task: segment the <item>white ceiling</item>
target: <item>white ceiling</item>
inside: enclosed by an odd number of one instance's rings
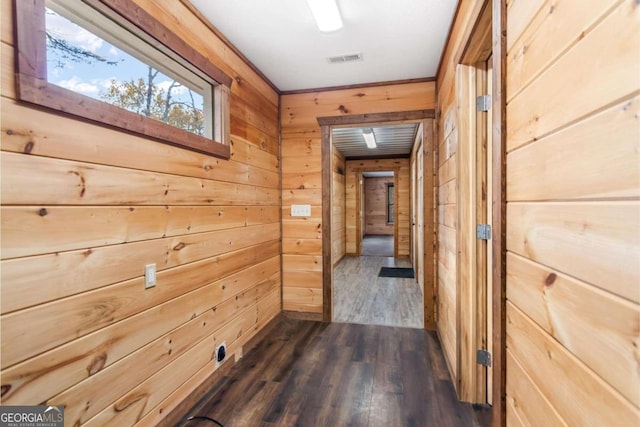
[[[216,27],[279,89],[285,91],[431,77],[435,76],[441,54],[458,0],[337,0],[345,27],[333,33],[322,33],[318,30],[306,0],[191,0],[192,4]],[[326,57],[362,52],[363,60],[329,65]]]

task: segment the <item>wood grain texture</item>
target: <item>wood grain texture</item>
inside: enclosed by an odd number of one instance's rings
[[[640,406],[640,373],[638,369],[636,345],[640,340],[640,333],[637,328],[640,324],[640,306],[632,303],[514,254],[509,254],[507,275],[508,287],[507,297],[543,329],[619,391],[636,406]]]
[[[512,353],[514,358],[520,362],[526,372],[547,398],[561,417],[569,425],[611,425],[632,426],[640,423],[640,410],[571,354],[560,344],[547,334],[512,304],[507,302],[507,347]],[[593,405],[594,399],[598,401],[600,405]],[[606,406],[607,411],[600,410]]]
[[[585,10],[583,2],[511,1],[508,8],[507,127],[507,276],[508,322],[507,415],[532,425],[541,412],[549,414],[549,420],[558,425],[600,424],[637,425],[640,421],[640,379],[637,351],[640,301],[640,222],[638,152],[640,132],[638,125],[640,10],[636,1],[603,1]],[[592,67],[580,67],[587,57],[592,61]],[[521,371],[526,373],[527,383],[518,380]],[[616,414],[609,420],[604,414]]]
[[[365,202],[365,206],[364,210],[365,218],[365,235],[394,235],[394,224],[387,222],[387,189],[388,185],[393,185],[394,181],[394,177],[386,178],[372,178],[364,178]]]
[[[509,168],[507,172],[507,193],[509,200],[517,201],[618,198],[640,198],[640,131],[638,125],[638,118],[640,114],[640,99],[635,97],[616,105],[525,147],[512,152],[508,156]],[[558,150],[558,145],[562,145],[562,150]],[[530,176],[537,176],[535,180]]]
[[[130,425],[134,423],[156,425],[217,369],[210,359],[215,343],[222,339],[228,341],[231,363],[242,356],[243,345],[281,311],[280,220],[281,191],[278,134],[278,94],[179,2],[134,1],[136,5],[174,31],[179,39],[233,78],[231,90],[231,160],[225,161],[130,134],[15,102],[11,0],[2,0],[2,117],[0,121],[2,132],[2,392],[3,403],[34,404],[64,400],[69,421],[82,423]],[[143,266],[154,261],[158,268],[157,287],[144,291]]]
[[[511,425],[510,419],[517,418],[520,425],[528,425],[533,426],[543,420],[546,426],[566,427],[567,425],[554,409],[552,405],[542,393],[535,385],[529,376],[518,362],[508,350],[507,352],[507,369],[510,374],[507,383],[507,424]],[[509,415],[512,410],[513,414]]]
[[[409,259],[395,259],[387,257],[370,255],[359,257],[347,257],[340,262],[334,272],[334,322],[403,327],[423,329],[423,295],[419,285],[414,278],[397,278],[377,277],[381,267],[411,267]]]
[[[346,179],[346,165],[344,157],[338,150],[333,147],[333,158],[332,167],[333,171],[332,196],[332,230],[331,234],[332,248],[332,263],[334,265],[346,255]]]
[[[203,288],[168,301],[102,329],[13,366],[3,371],[2,382],[5,391],[2,397],[5,402],[41,401],[88,377],[97,373],[127,356],[140,347],[142,343],[155,340],[194,317],[201,316],[213,307],[216,302],[224,301],[260,282],[259,277],[259,267],[254,267],[215,281]],[[56,375],[61,376],[54,383],[50,379]],[[263,267],[268,264],[264,261],[256,264]],[[269,277],[263,274],[263,278]]]
[[[640,50],[640,38],[637,31],[640,26],[640,9],[634,0],[626,0],[605,17],[595,28],[582,36],[570,49],[548,68],[539,70],[541,74],[524,90],[506,106],[510,123],[507,130],[508,151],[540,138],[589,114],[631,95],[638,91],[640,84],[637,77],[640,71],[637,54]],[[592,60],[596,57],[598,66],[576,68],[575,64],[581,64]],[[607,81],[612,84],[602,84],[601,75],[607,75]],[[585,87],[590,89],[583,91],[575,91],[576,87]],[[613,45],[609,40],[618,40]],[[573,84],[565,84],[569,80]]]
[[[149,207],[96,207],[89,211],[81,207],[37,206],[20,206],[1,209],[3,234],[2,243],[2,259],[37,255],[112,245],[222,230],[228,230],[277,223],[279,210],[277,206],[261,207],[257,206],[241,207],[224,206],[216,207],[185,207],[181,206]]]
[[[640,213],[640,202],[616,202],[610,201],[571,203],[556,202],[542,203],[510,203],[507,208],[507,244],[510,251],[565,273],[636,303],[640,302],[640,290],[637,286],[640,280],[640,224],[638,220]]]
[[[509,70],[506,83],[507,91],[506,99],[507,103],[536,76],[575,42],[577,37],[584,37],[602,18],[603,14],[616,4],[620,4],[622,0],[607,0],[594,3],[593,7],[585,8],[580,0],[557,2],[547,0],[541,7],[538,12],[528,23],[526,29],[509,49],[507,66]],[[537,6],[519,6],[533,9]],[[547,47],[553,43],[553,50]],[[534,5],[540,2],[532,1]]]

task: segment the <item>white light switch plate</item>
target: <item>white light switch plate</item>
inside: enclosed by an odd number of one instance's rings
[[[150,288],[155,286],[156,284],[156,264],[147,264],[149,265],[145,265],[145,288]]]
[[[291,205],[291,216],[294,217],[310,217],[311,215],[311,206],[307,204],[308,205]]]

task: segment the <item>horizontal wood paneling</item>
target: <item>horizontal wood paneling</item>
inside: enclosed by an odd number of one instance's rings
[[[255,287],[250,291],[239,295],[223,305],[207,311],[201,316],[195,318],[166,336],[161,337],[115,364],[90,377],[84,381],[50,399],[51,402],[59,402],[69,408],[65,410],[65,417],[75,422],[85,422],[102,409],[118,398],[118,388],[132,389],[161,368],[170,363],[174,363],[178,357],[186,353],[193,345],[215,334],[228,338],[235,337],[229,332],[238,326],[239,321],[226,313],[236,314],[242,319],[242,312],[246,309],[250,311],[247,321],[255,323],[255,307],[256,301],[276,288],[280,278],[276,276],[267,283]],[[232,320],[237,321],[228,328],[222,328]],[[215,347],[209,343],[210,356]],[[123,409],[127,406],[115,403]],[[127,399],[126,395],[121,399]]]
[[[365,204],[363,208],[365,216],[365,234],[380,235],[394,235],[394,224],[387,222],[387,186],[394,184],[394,177],[388,178],[364,178]]]
[[[332,263],[336,263],[344,257],[346,253],[346,165],[344,157],[335,147],[332,151],[333,155],[333,159],[332,166],[333,170],[332,185],[332,233],[331,237],[332,245]]]
[[[637,30],[640,25],[640,16],[637,5],[633,5],[630,1],[625,1],[604,18],[592,31],[580,35],[579,42],[574,45],[548,68],[538,65],[539,74],[532,83],[507,105],[507,115],[509,119],[509,125],[507,129],[507,150],[510,151],[531,141],[538,139],[591,113],[627,97],[637,89],[639,68],[637,54],[640,49],[640,39],[637,34]],[[576,64],[592,63],[589,67],[576,67]],[[589,90],[576,90],[576,88],[589,88]],[[546,40],[545,49],[550,45]],[[598,64],[593,63],[594,58]],[[557,54],[561,53],[554,49]]]
[[[2,182],[2,194],[4,204],[29,205],[57,204],[74,205],[267,205],[277,205],[279,200],[279,190],[241,184],[235,184],[206,179],[196,179],[175,175],[146,172],[116,167],[98,165],[5,152],[1,160],[1,166],[7,173]],[[39,174],[33,174],[32,170],[39,170]],[[134,181],[137,186],[127,186]]]
[[[157,426],[164,416],[172,411],[188,397],[194,385],[200,384],[218,370],[218,367],[215,359],[208,362],[195,374],[186,382],[181,385],[157,406],[146,414],[135,426]],[[279,289],[258,303],[257,308],[257,315],[255,323],[248,326],[240,325],[230,332],[235,334],[240,337],[231,342],[229,348],[237,353],[242,353],[244,350],[243,345],[249,342],[275,317],[280,313],[279,307],[273,303],[281,301],[281,295]],[[229,359],[224,363],[230,363]]]
[[[321,164],[321,135],[317,117],[343,116],[430,109],[435,107],[435,82],[418,82],[413,83],[377,86],[283,95],[281,101],[281,113],[280,117],[281,131],[283,184],[282,195],[283,212],[289,211],[291,204],[312,204],[312,216],[320,219],[317,234],[305,224],[305,218],[285,218],[284,237],[290,239],[310,239],[321,237],[322,187],[321,172],[318,168]],[[322,282],[317,282],[317,288],[307,286],[299,287],[302,275],[284,275],[283,286],[284,308],[288,310],[322,313]],[[337,239],[332,244],[333,259],[337,260],[343,253],[355,253],[354,241],[348,237],[354,230],[349,224],[349,189],[346,197],[344,210],[336,203],[333,217],[346,215],[344,230],[346,237],[344,245]],[[284,254],[299,254],[298,245],[282,249]],[[306,251],[305,255],[322,256],[322,247]],[[336,234],[342,235],[341,224],[334,219],[333,226]],[[401,237],[402,245],[406,245],[408,255],[409,233]],[[408,209],[402,214],[408,219]],[[337,180],[335,184],[340,185],[341,181]],[[317,206],[319,214],[314,213]]]
[[[184,273],[192,268],[192,264],[186,264],[176,268],[158,272],[157,276],[159,284],[151,291],[145,291],[143,276],[114,285],[87,292],[2,316],[0,327],[4,338],[0,344],[2,349],[2,366],[5,367],[60,344],[106,326],[114,322],[147,309],[205,284],[206,276],[195,277],[188,281],[183,280]],[[32,332],[32,339],[26,340],[18,339],[34,329],[38,331],[38,337]],[[277,224],[269,239],[277,238]],[[220,252],[220,242],[211,244]]]
[[[570,425],[611,425],[632,426],[640,423],[640,411],[613,388],[601,379],[560,344],[547,334],[511,303],[507,303],[507,347],[526,372],[549,400],[560,416]],[[599,403],[594,409],[594,399]],[[514,372],[507,374],[512,377]],[[603,407],[609,410],[603,411]]]
[[[637,286],[640,281],[640,215],[640,202],[632,202],[534,203],[510,203],[507,209],[507,244],[511,251],[571,275],[586,282],[635,302],[640,302],[640,290]]]
[[[192,207],[175,206],[155,207],[95,207],[89,212],[82,207],[36,206],[5,207],[1,210],[2,230],[2,255],[4,259],[80,249],[148,240],[183,235],[277,223],[279,219],[278,206],[265,206],[233,207],[229,206],[211,207],[196,206]]]
[[[531,82],[532,77],[538,74],[539,70],[548,66],[551,61],[556,58],[557,53],[565,50],[574,43],[577,34],[585,36],[601,18],[603,14],[615,4],[619,4],[622,0],[604,0],[593,3],[593,7],[584,7],[584,3],[580,0],[567,0],[558,3],[548,0],[542,6],[534,17],[530,17],[526,29],[512,45],[508,47],[508,59],[507,67],[509,71],[507,75],[507,103],[524,87]],[[522,9],[526,7],[531,11],[541,3],[536,1],[524,2],[520,1],[515,3],[531,3],[531,5],[518,5],[519,11],[514,13],[522,13]],[[549,44],[553,44],[554,49],[548,49]]]
[[[278,188],[277,160],[274,156],[264,152],[248,142],[232,135],[232,162],[167,145],[161,145],[151,140],[131,135],[42,111],[34,110],[10,100],[3,98],[1,107],[5,118],[2,122],[3,150],[42,156],[68,159],[133,169],[209,179],[272,188]],[[122,153],[134,149],[140,152],[140,156],[123,156]],[[175,159],[175,163],[165,161],[168,156]],[[246,155],[251,151],[253,156]]]
[[[564,199],[594,199],[606,197],[640,197],[640,167],[640,142],[633,144],[628,143],[637,136],[638,120],[640,113],[640,99],[636,97],[631,100],[625,101],[573,125],[512,153],[508,155],[509,168],[507,172],[507,193],[510,200],[521,201]],[[559,143],[563,145],[563,150],[558,150]],[[591,153],[585,157],[580,153]],[[529,178],[536,175],[535,181]]]
[[[507,350],[506,368],[510,373],[509,380],[507,383],[507,402],[509,406],[514,413],[512,416],[517,418],[521,425],[536,425],[540,420],[544,420],[545,426],[566,427],[567,425],[554,409],[550,402],[547,400],[511,353]],[[507,411],[507,424],[511,426],[509,412],[509,408]]]
[[[204,287],[177,297],[100,330],[58,347],[11,367],[3,371],[2,384],[9,389],[3,396],[5,402],[41,401],[100,371],[128,355],[146,343],[154,340],[180,326],[185,322],[208,311],[218,302],[224,301],[258,283],[261,274],[263,278],[269,277],[268,268],[265,274],[261,268],[268,267],[273,269],[273,259],[277,259],[277,252],[268,258],[264,257],[256,261],[256,266],[230,275],[224,272],[211,275],[214,279]],[[56,375],[60,375],[58,379],[52,383],[51,378]],[[226,276],[223,280],[216,280],[215,277]]]
[[[111,425],[158,424],[175,406],[218,369],[210,358],[218,342],[227,341],[229,361],[238,360],[243,346],[281,310],[280,209],[281,202],[278,121],[279,95],[180,2],[135,1],[139,6],[176,32],[182,39],[234,79],[231,89],[231,160],[222,160],[35,107],[15,101],[12,20],[12,0],[2,0],[1,102],[2,160],[2,288],[2,369],[1,373],[3,404],[64,404],[67,424]],[[157,286],[144,290],[144,264],[157,263]]]
[[[623,299],[533,262],[525,258],[510,253],[507,262],[508,298],[543,329],[584,362],[637,406],[640,406],[640,372],[637,368],[636,342],[639,338],[637,327],[640,323],[640,307]]]
[[[587,7],[580,1],[569,0],[558,2],[538,0],[530,2],[513,1],[508,9],[507,106],[507,345],[508,349],[507,388],[508,416],[515,413],[525,424],[534,425],[541,417],[556,425],[609,425],[632,426],[640,424],[640,372],[638,368],[638,344],[640,340],[640,159],[640,129],[638,125],[640,82],[640,8],[634,0],[605,0]]]

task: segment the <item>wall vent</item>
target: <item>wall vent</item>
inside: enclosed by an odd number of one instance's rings
[[[352,53],[354,54],[349,54],[341,55],[330,57],[327,58],[327,61],[332,64],[349,62],[356,61],[361,61],[362,59],[362,54],[360,53]]]

